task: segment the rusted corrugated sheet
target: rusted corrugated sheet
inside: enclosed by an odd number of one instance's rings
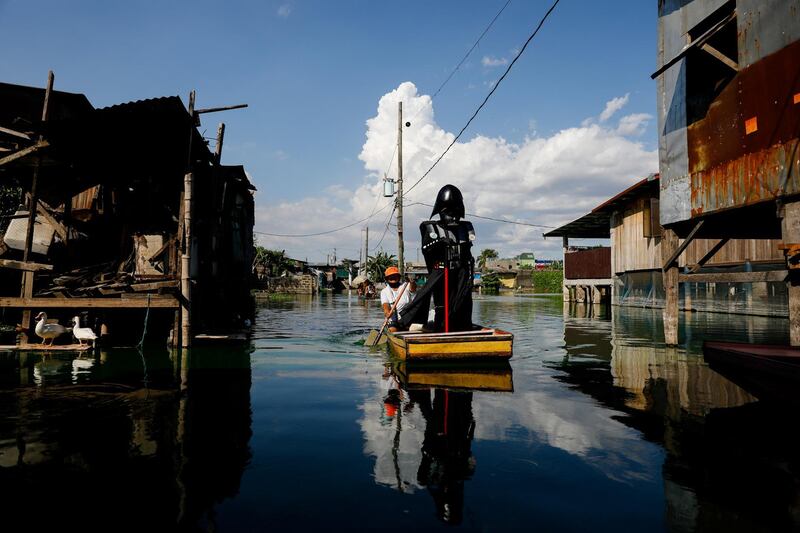
[[[692,59],[689,54],[669,68],[658,78],[659,146],[661,181],[661,223],[667,225],[727,209],[745,206],[800,192],[798,141],[800,128],[800,0],[737,0],[735,4],[737,61],[739,68],[734,77],[713,100],[703,116],[693,116],[696,83],[706,72],[686,67]],[[711,0],[660,0],[659,5],[659,65],[666,64],[691,41],[690,33],[718,8],[731,9],[734,4]],[[692,53],[703,55],[704,51],[696,50]]]
[[[610,247],[599,247],[597,248],[566,253],[564,259],[564,277],[567,279],[607,279],[611,277],[611,251]]]

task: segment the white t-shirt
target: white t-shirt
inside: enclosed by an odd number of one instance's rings
[[[405,284],[401,284],[397,289],[392,289],[388,284],[381,292],[381,304],[387,304],[391,307],[397,298],[397,296]],[[396,316],[399,319],[401,315],[400,311],[412,301],[415,293],[411,293],[409,288],[406,288],[402,295],[395,311]]]

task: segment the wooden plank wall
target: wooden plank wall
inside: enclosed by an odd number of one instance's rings
[[[638,199],[631,202],[630,207],[623,212],[619,211],[614,213],[611,218],[611,228],[613,248],[613,264],[617,273],[628,271],[657,269],[661,269],[660,237],[644,238],[644,219],[650,212],[645,210],[645,199]]]
[[[649,198],[634,199],[625,211],[612,213],[611,222],[613,264],[616,273],[641,270],[661,269],[660,237],[644,237],[645,219],[649,217]],[[732,239],[705,265],[732,265],[747,262],[780,262],[784,261],[782,252],[777,248],[779,240],[756,239]],[[695,264],[716,244],[717,240],[711,239],[696,239],[687,248],[679,260],[679,266]]]

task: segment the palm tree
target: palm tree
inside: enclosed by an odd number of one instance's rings
[[[378,252],[378,254],[374,256],[369,256],[366,263],[368,279],[369,278],[376,281],[383,279],[384,271],[391,266],[396,266],[395,255],[390,255],[384,252]]]
[[[481,252],[478,258],[478,266],[482,271],[486,266],[487,260],[491,259],[495,259],[499,257],[499,255],[497,251],[493,249],[485,249],[481,251]]]

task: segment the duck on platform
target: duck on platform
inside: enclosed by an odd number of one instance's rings
[[[80,318],[76,315],[73,319],[74,328],[73,326],[72,330],[73,336],[78,340],[81,345],[83,345],[84,341],[91,341],[93,347],[96,340],[97,336],[91,328],[85,327],[80,327]]]
[[[57,323],[47,323],[47,314],[41,311],[35,318],[36,322],[35,331],[36,335],[43,339],[42,340],[41,344],[45,344],[46,339],[50,339],[49,345],[52,346],[54,339],[70,330],[69,329]]]

